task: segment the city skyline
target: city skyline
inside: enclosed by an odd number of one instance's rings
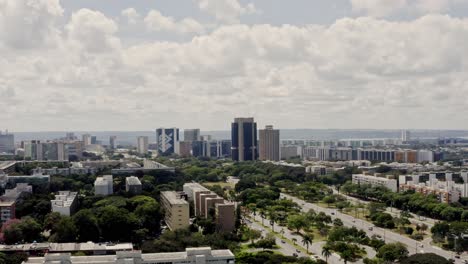
[[[468,79],[467,50],[460,47],[468,45],[468,2],[457,0],[377,0],[279,1],[251,0],[133,1],[115,0],[112,6],[102,1],[40,0],[5,0],[0,9],[0,51],[4,56],[0,63],[0,123],[12,131],[149,130],[159,126],[203,127],[207,130],[229,130],[229,120],[237,116],[255,116],[261,127],[271,123],[280,128],[468,129],[468,123],[462,113],[467,111]]]

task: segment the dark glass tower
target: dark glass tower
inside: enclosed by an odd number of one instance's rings
[[[235,118],[235,119],[231,126],[232,152],[232,159],[236,161],[243,161],[256,160],[258,157],[257,146],[257,124],[255,123],[253,118]]]

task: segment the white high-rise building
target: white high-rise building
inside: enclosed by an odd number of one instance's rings
[[[280,161],[280,130],[276,129],[273,129],[273,126],[266,126],[265,129],[259,129],[259,159],[261,160]]]
[[[137,139],[137,152],[140,154],[147,154],[148,152],[148,137],[146,136],[139,136]]]
[[[401,133],[401,141],[403,142],[407,142],[411,140],[411,135],[409,130],[402,130]]]

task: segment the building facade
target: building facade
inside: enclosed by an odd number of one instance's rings
[[[191,141],[196,141],[200,140],[200,129],[184,129],[184,141],[193,142]]]
[[[257,160],[258,156],[258,152],[257,133],[257,125],[253,118],[235,118],[234,122],[231,125],[231,137],[232,145],[231,149],[232,159],[236,161],[242,161]]]
[[[355,184],[367,184],[373,186],[379,186],[384,187],[394,192],[398,192],[398,181],[395,179],[391,179],[386,177],[382,177],[370,175],[360,174],[353,174],[352,177],[352,183]]]
[[[126,177],[126,192],[128,192],[134,194],[140,194],[142,191],[142,186],[141,181],[137,178],[139,177],[132,176],[130,177]]]
[[[273,129],[273,126],[266,126],[265,129],[259,130],[259,159],[261,160],[280,161],[280,131],[277,129]]]
[[[57,212],[65,216],[70,216],[74,214],[78,205],[77,196],[77,192],[64,191],[60,191],[59,194],[55,195],[55,199],[51,201],[51,206],[52,212]]]
[[[95,195],[101,195],[106,196],[112,194],[113,194],[113,176],[111,175],[105,175],[101,177],[97,177],[94,183],[95,191]]]
[[[187,201],[187,197],[182,193],[171,191],[165,191],[161,193],[161,203],[164,211],[165,217],[165,221],[167,225],[170,230],[175,230],[188,227],[190,225],[189,208],[189,204]]]
[[[138,153],[143,155],[148,153],[148,137],[146,136],[139,136],[137,139],[137,151]]]
[[[11,154],[15,153],[15,149],[14,136],[13,134],[9,134],[7,130],[4,134],[0,130],[0,153],[9,153]]]
[[[167,129],[163,128],[160,128],[156,130],[156,136],[157,150],[159,155],[164,155],[179,154],[179,129],[177,128],[171,128]]]

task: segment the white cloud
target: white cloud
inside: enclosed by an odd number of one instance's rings
[[[314,128],[341,127],[390,128],[401,127],[424,128],[467,128],[466,117],[460,114],[467,111],[468,89],[468,51],[460,47],[468,46],[468,19],[459,19],[441,15],[428,15],[407,22],[391,22],[370,17],[341,19],[328,26],[308,25],[304,26],[240,25],[223,25],[211,32],[198,35],[185,42],[141,40],[126,46],[119,36],[119,27],[114,20],[97,11],[83,9],[74,11],[63,27],[54,22],[61,12],[51,15],[48,9],[41,9],[48,23],[40,23],[36,31],[55,36],[55,45],[26,45],[29,50],[18,50],[11,40],[28,42],[0,33],[0,95],[7,100],[0,100],[0,124],[11,124],[10,130],[149,130],[159,126],[200,127],[204,129],[225,129],[234,116],[253,115],[262,124],[265,119],[281,128],[307,127]],[[153,30],[174,31],[181,22],[154,13],[156,18]],[[20,12],[10,12],[2,18],[12,28],[22,28],[21,17],[25,14],[24,10]],[[193,32],[197,30],[183,30],[178,32]]]
[[[219,21],[227,23],[239,23],[239,17],[243,15],[258,13],[258,11],[253,3],[250,3],[244,6],[237,0],[195,0],[198,4],[199,8],[203,11],[215,17]]]
[[[28,48],[55,45],[60,32],[54,27],[58,17],[62,16],[63,10],[60,5],[58,0],[0,0],[0,41],[11,48],[20,49],[26,49]]]
[[[144,20],[145,23],[148,30],[157,32],[159,31],[172,32],[180,34],[193,33],[203,33],[205,29],[204,30],[204,26],[197,21],[191,18],[185,18],[179,21],[177,21],[172,17],[165,16],[161,14],[158,10],[151,10],[147,15]]]
[[[465,0],[350,0],[352,7],[353,11],[359,13],[364,14],[375,17],[384,17],[398,13],[420,14],[435,13],[443,13],[447,11],[452,7],[458,4],[463,2]]]
[[[133,8],[128,8],[123,10],[122,9],[121,15],[126,18],[127,22],[132,25],[137,24],[137,23],[140,18],[140,14]]]

